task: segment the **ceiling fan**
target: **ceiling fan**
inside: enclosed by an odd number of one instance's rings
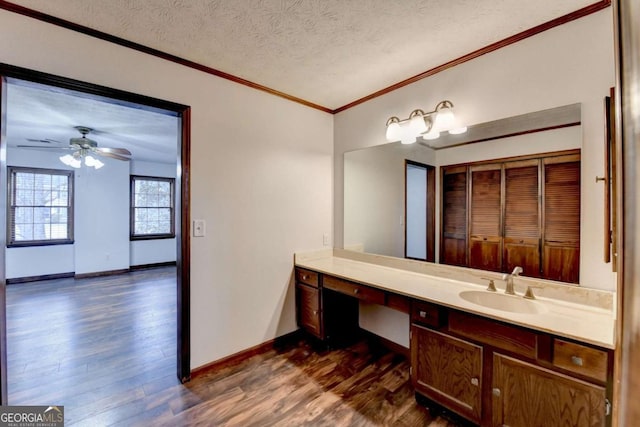
[[[80,167],[83,159],[86,166],[90,166],[98,169],[105,165],[101,161],[93,157],[91,154],[112,158],[124,161],[129,161],[132,154],[129,150],[123,148],[105,147],[99,147],[97,142],[87,137],[94,129],[83,126],[75,126],[75,129],[82,135],[79,137],[70,138],[68,147],[49,147],[29,145],[18,145],[18,147],[28,148],[72,150],[72,153],[60,157],[61,161],[69,166],[76,168]],[[50,143],[55,140],[36,140],[34,141]]]

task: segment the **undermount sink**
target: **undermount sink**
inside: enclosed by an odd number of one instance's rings
[[[535,314],[545,312],[544,306],[534,301],[517,296],[496,293],[485,291],[463,291],[458,295],[463,299],[474,304],[493,309],[516,313],[527,314]]]

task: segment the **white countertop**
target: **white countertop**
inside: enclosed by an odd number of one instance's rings
[[[407,296],[453,308],[560,336],[574,339],[611,349],[615,349],[615,316],[612,310],[547,298],[539,297],[533,302],[542,306],[543,313],[530,314],[510,312],[488,308],[466,301],[459,296],[460,292],[468,290],[482,291],[487,287],[455,280],[362,262],[330,255],[316,257],[296,257],[296,266],[354,281]]]

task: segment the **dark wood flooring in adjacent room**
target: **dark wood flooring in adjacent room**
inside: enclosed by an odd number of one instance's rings
[[[431,415],[427,409],[416,404],[410,383],[408,360],[364,340],[343,350],[316,351],[304,339],[253,357],[238,364],[197,376],[189,384],[180,384],[176,377],[175,268],[164,268],[108,277],[78,280],[66,279],[11,285],[7,287],[7,315],[9,362],[9,403],[13,405],[64,405],[66,426],[159,426],[439,426],[455,426],[450,421]]]

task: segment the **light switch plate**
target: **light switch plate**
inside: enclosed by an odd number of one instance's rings
[[[196,237],[204,237],[206,233],[206,224],[205,220],[199,219],[195,219],[197,220],[193,220],[193,236]]]

